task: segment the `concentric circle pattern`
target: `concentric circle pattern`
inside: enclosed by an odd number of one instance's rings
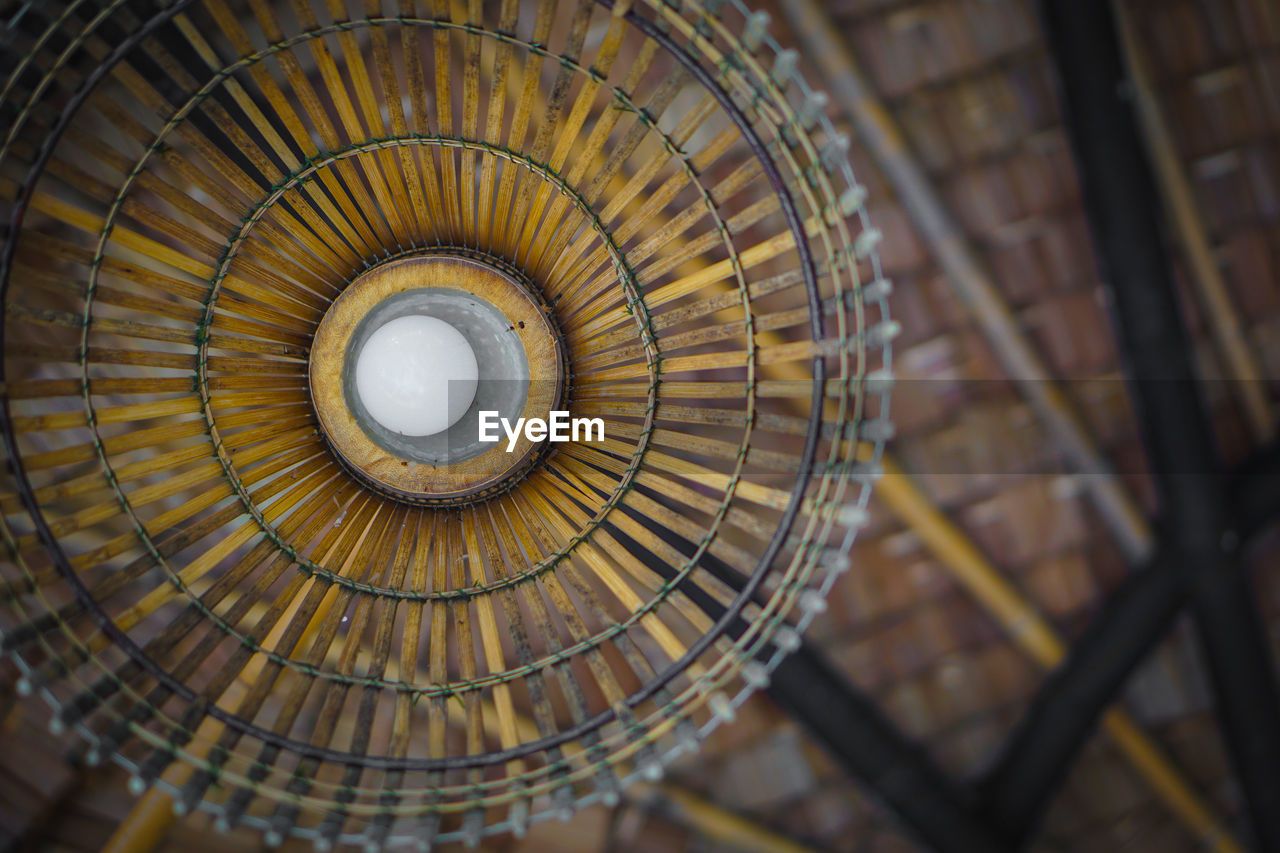
[[[509,490],[532,469],[551,445],[521,437],[516,441],[481,442],[478,412],[484,408],[512,421],[522,417],[547,419],[550,412],[566,405],[566,351],[552,313],[534,283],[505,274],[497,261],[434,251],[399,258],[375,267],[353,281],[330,307],[312,337],[308,369],[310,393],[322,433],[337,456],[347,462],[349,470],[374,488],[415,505],[441,507],[469,504]],[[466,415],[446,432],[423,440],[398,436],[374,422],[357,398],[354,383],[356,351],[366,332],[393,316],[414,312],[462,324],[480,355],[478,394]]]
[[[847,142],[767,34],[767,18],[731,3],[597,2],[267,2],[73,0],[32,6],[4,50],[0,182],[3,205],[3,539],[0,631],[29,688],[49,701],[54,728],[75,729],[89,760],[120,762],[140,790],[158,784],[180,810],[209,808],[223,824],[370,848],[479,837],[605,800],[638,775],[651,779],[732,713],[794,644],[846,562],[888,434],[889,344],[894,334],[862,191],[846,165]],[[490,258],[537,288],[564,338],[571,414],[604,420],[604,440],[555,443],[512,488],[459,506],[418,506],[370,489],[332,454],[308,392],[308,350],[327,307],[366,269],[427,250]]]

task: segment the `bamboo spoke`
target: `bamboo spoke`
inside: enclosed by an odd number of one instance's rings
[[[93,26],[76,3],[64,56],[49,41],[11,88],[18,117],[1,150],[0,197],[20,205],[5,298],[4,413],[18,452],[0,502],[10,559],[0,567],[0,643],[27,662],[25,685],[59,698],[57,724],[93,735],[93,760],[117,756],[139,788],[163,781],[121,832],[211,803],[219,826],[258,825],[271,845],[301,835],[324,845],[477,844],[486,833],[571,809],[586,795],[615,803],[624,777],[647,775],[731,710],[751,642],[769,643],[779,624],[804,624],[799,587],[819,589],[820,555],[846,538],[831,522],[846,494],[874,335],[854,284],[870,257],[835,211],[844,176],[819,149],[835,131],[794,115],[785,77],[763,71],[765,43],[695,6],[584,0],[288,0],[200,0],[173,11],[110,3]],[[390,440],[366,421],[350,366],[357,329],[381,300],[359,303],[379,279],[388,287],[460,289],[510,316],[507,330],[526,350],[525,416],[559,406],[605,423],[604,439],[484,449],[461,461],[433,456],[431,438]],[[389,271],[492,268],[493,284],[399,280]],[[715,608],[731,606],[748,577],[760,582],[729,633],[717,634]],[[77,114],[47,152],[41,140],[68,107]],[[819,365],[827,371],[822,411],[809,418]],[[67,99],[107,60],[84,101]],[[478,472],[464,492],[436,486]],[[123,33],[142,35],[116,56]],[[814,256],[817,280],[798,261]]]

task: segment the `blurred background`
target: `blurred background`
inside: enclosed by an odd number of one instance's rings
[[[1176,472],[1150,454],[1131,395],[1064,111],[1058,68],[1106,69],[1107,47],[1094,57],[1067,36],[1055,49],[1031,0],[784,0],[761,4],[780,43],[797,49],[807,79],[830,94],[829,115],[851,137],[853,170],[865,184],[902,333],[896,344],[893,457],[845,573],[806,637],[809,666],[788,670],[660,783],[629,790],[616,808],[591,807],[564,824],[547,822],[483,848],[510,851],[911,851],[940,846],[929,828],[931,763],[981,826],[999,826],[1034,850],[1072,851],[1232,849],[1237,842],[1271,850],[1264,804],[1277,796],[1264,768],[1274,685],[1222,712],[1197,626],[1216,618],[1195,607],[1178,612],[1171,585],[1129,592],[1142,572],[1173,574],[1181,545],[1160,482],[1204,475],[1193,460]],[[1280,535],[1265,521],[1278,478],[1266,468],[1280,355],[1280,5],[1276,0],[1117,0],[1128,102],[1138,107],[1143,151],[1159,192],[1164,242],[1156,246],[1175,284],[1210,430],[1229,477],[1223,493],[1254,495],[1233,500],[1227,526],[1244,546],[1222,571],[1243,573],[1272,657],[1280,641]],[[66,741],[47,732],[47,709],[15,693],[16,671],[0,663],[0,844],[10,850],[97,851],[112,838],[135,804],[122,769],[69,764]],[[1091,644],[1083,674],[1120,682],[1100,729],[1084,726],[1080,750],[1044,746],[1047,734],[1074,729],[1053,716],[1087,713],[1089,685],[1042,694],[1069,646],[1085,635]],[[263,847],[257,832],[221,834],[199,813],[115,841],[131,851],[230,851]],[[887,720],[915,750],[875,758],[891,746],[838,701]],[[1057,404],[1034,398],[1049,377],[1079,417],[1076,433],[1044,414]],[[1105,623],[1118,591],[1151,606]],[[1253,763],[1232,764],[1231,739],[1256,746]],[[1105,118],[1077,112],[1074,120],[1105,136]],[[794,696],[831,697],[825,715]],[[1105,462],[1110,472],[1082,474],[1081,459]],[[1230,671],[1230,648],[1211,645]],[[1110,673],[1106,661],[1134,662]]]

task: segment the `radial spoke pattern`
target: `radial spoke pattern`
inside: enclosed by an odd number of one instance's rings
[[[5,206],[3,359],[5,474],[0,629],[30,688],[52,704],[53,724],[82,734],[91,760],[118,760],[140,789],[160,783],[182,809],[211,808],[224,824],[377,847],[406,839],[474,839],[602,799],[690,748],[759,686],[820,606],[861,522],[885,438],[892,323],[861,190],[845,162],[847,144],[766,32],[767,19],[732,4],[294,0],[291,4],[79,0],[30,7],[4,56],[0,190]],[[461,253],[519,272],[552,307],[569,351],[572,414],[605,420],[604,441],[561,444],[499,497],[444,508],[407,505],[366,489],[332,453],[317,424],[307,379],[309,343],[328,306],[353,278],[390,258],[431,251]]]

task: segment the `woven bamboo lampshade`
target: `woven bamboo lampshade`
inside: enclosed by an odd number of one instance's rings
[[[657,777],[761,686],[823,602],[861,524],[887,437],[891,322],[865,202],[824,104],[767,34],[768,18],[731,2],[531,2],[67,0],[30,6],[4,45],[0,195],[3,199],[3,538],[0,632],[28,690],[48,700],[53,728],[76,733],[87,760],[125,766],[137,792],[158,785],[180,810],[209,809],[221,825],[372,848],[479,838],[616,797],[628,780]],[[348,368],[363,328],[380,316],[435,310],[500,319],[499,331],[472,333],[483,384],[490,344],[522,368],[510,411],[602,419],[604,439],[460,450],[378,434],[352,401]]]

